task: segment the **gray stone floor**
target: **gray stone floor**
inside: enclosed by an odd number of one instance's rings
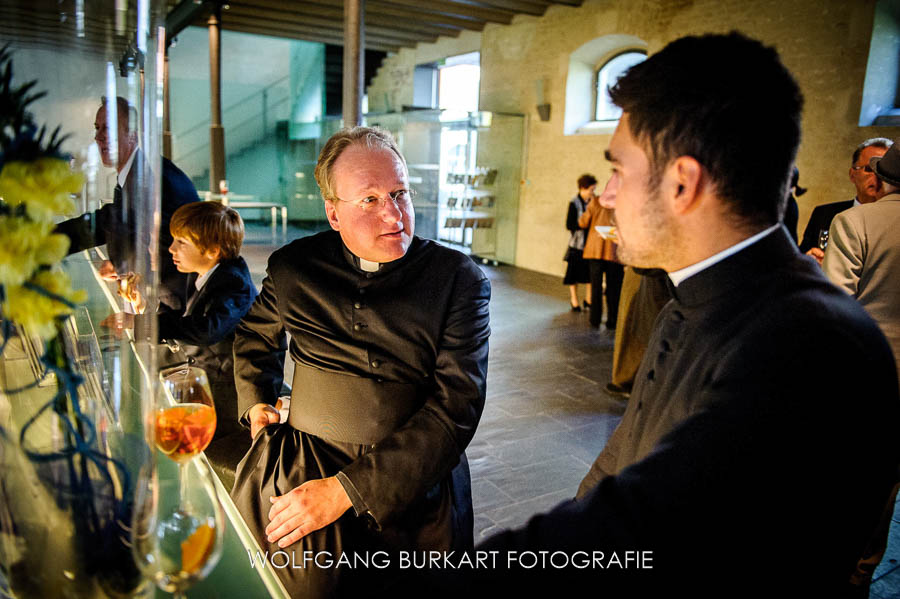
[[[566,291],[559,278],[509,266],[482,266],[492,283],[490,351],[486,406],[476,436],[467,450],[472,474],[476,543],[495,532],[524,524],[532,515],[547,510],[573,496],[582,478],[620,419],[626,403],[610,397],[602,390],[610,376],[613,339],[610,333],[589,328],[587,312],[570,313]],[[258,285],[262,280],[268,255],[285,241],[280,234],[274,245],[269,227],[248,223],[243,254]],[[287,240],[304,235],[309,231],[289,228]]]

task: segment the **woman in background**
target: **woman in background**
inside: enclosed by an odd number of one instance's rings
[[[590,325],[597,330],[601,324],[603,312],[603,303],[602,298],[605,292],[607,317],[606,330],[613,331],[616,327],[620,295],[624,273],[624,266],[616,260],[616,245],[611,235],[607,234],[601,235],[595,227],[601,226],[609,229],[612,224],[611,218],[613,210],[602,206],[603,197],[613,193],[608,184],[601,195],[592,197],[586,209],[579,219],[579,223],[587,233],[582,257],[588,263],[590,282],[588,288],[590,296]],[[604,274],[606,279],[605,291],[603,284]]]
[[[579,300],[577,287],[579,283],[587,285],[586,298],[584,302],[585,308],[590,307],[587,297],[591,297],[591,290],[588,266],[583,257],[583,251],[586,239],[586,231],[579,226],[579,220],[586,209],[589,201],[594,197],[594,192],[597,182],[596,178],[589,174],[585,174],[577,179],[578,192],[572,199],[569,204],[566,222],[566,227],[570,232],[570,238],[564,260],[568,263],[563,284],[569,286],[571,311],[581,312],[581,305]]]

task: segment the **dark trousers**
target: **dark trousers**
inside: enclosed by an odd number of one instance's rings
[[[603,284],[604,273],[606,278],[605,294],[606,298],[607,328],[614,329],[616,325],[620,295],[624,273],[624,265],[614,262],[604,260],[588,259],[589,266],[591,289],[590,325],[594,327],[600,327],[603,311],[602,294],[604,293]]]

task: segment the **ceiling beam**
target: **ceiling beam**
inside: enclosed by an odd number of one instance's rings
[[[324,43],[343,47],[343,35],[336,36],[315,28],[311,28],[307,31],[301,31],[296,28],[282,28],[278,26],[270,26],[262,27],[251,25],[232,23],[223,23],[222,28],[226,30],[274,37],[285,38]],[[403,45],[395,43],[384,43],[367,38],[364,43],[367,49],[377,50],[387,52],[397,52]]]
[[[464,4],[455,0],[383,0],[388,3],[400,6],[415,7],[440,14],[461,17],[466,17],[491,22],[509,24],[515,12],[501,9],[486,8]]]
[[[366,2],[367,10],[377,10],[382,6],[387,5],[404,10],[411,7],[421,13],[432,14],[438,23],[448,18],[472,22],[500,22],[508,25],[514,13],[506,11],[467,6],[459,4],[450,0],[380,0]],[[314,0],[318,3],[342,7],[342,0]],[[406,18],[412,18],[407,11]]]
[[[320,32],[335,36],[343,41],[343,28],[342,24],[320,20],[316,22],[299,22],[277,21],[261,17],[253,17],[235,13],[232,9],[222,17],[222,24],[224,28],[232,23],[242,25],[260,28],[270,28],[285,31],[295,31],[299,33],[315,33]],[[395,32],[385,33],[386,30],[374,31],[368,28],[365,36],[375,42],[396,46],[413,46],[420,41],[426,41],[416,34]],[[437,40],[436,36],[432,36],[431,41]]]
[[[443,15],[437,12],[431,11],[423,5],[417,6],[399,6],[391,4],[386,0],[367,0],[367,12],[382,15],[393,18],[407,19],[430,24],[451,24],[468,30],[481,31],[486,24],[485,20],[468,17],[458,17],[447,15]]]
[[[546,10],[547,6],[542,4],[532,2],[525,0],[480,0],[476,1],[464,0],[453,0],[465,5],[470,6],[513,11],[511,12],[526,14],[534,16],[542,16]]]
[[[252,7],[237,5],[232,5],[229,11],[223,12],[222,18],[223,22],[234,19],[260,26],[273,21],[286,24],[302,26],[317,26],[343,34],[343,22],[321,17],[306,16],[287,13],[277,13],[277,18],[273,19],[273,11]],[[414,44],[422,41],[433,42],[437,40],[437,35],[424,32],[409,31],[394,28],[375,26],[366,26],[366,36],[373,36],[385,39],[395,39],[399,42],[410,42]]]
[[[304,2],[286,3],[281,0],[241,0],[240,5],[232,3],[230,7],[242,7],[258,9],[274,15],[280,14],[328,18],[343,23],[343,8],[336,6],[320,4],[313,2]],[[405,18],[401,19],[393,18],[400,15],[386,16],[379,13],[373,13],[368,2],[365,17],[366,26],[385,26],[395,29],[409,31],[422,31],[436,35],[456,35],[465,27],[461,25],[449,23],[427,23],[417,19],[409,18],[409,12],[402,14]]]

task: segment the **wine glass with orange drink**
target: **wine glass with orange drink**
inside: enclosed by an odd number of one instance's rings
[[[171,466],[160,462],[159,472],[147,477],[140,517],[135,522],[135,550],[148,573],[162,590],[181,596],[184,590],[207,575],[219,558],[224,530],[224,519],[215,488],[214,476],[206,460],[193,460],[208,446],[214,435],[216,427],[216,414],[207,374],[200,368],[188,365],[180,365],[160,372],[161,389],[155,412],[155,443],[160,452],[177,464],[178,477],[164,476]]]

